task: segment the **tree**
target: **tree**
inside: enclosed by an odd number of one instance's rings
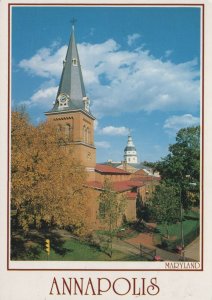
[[[195,127],[190,127],[181,129],[177,134],[176,139],[176,143],[169,146],[169,154],[164,158],[160,161],[155,164],[155,169],[157,169],[160,173],[162,180],[171,185],[177,186],[181,189],[182,199],[181,199],[184,209],[189,209],[194,202],[197,204],[199,203],[199,191],[200,169],[200,126]],[[192,192],[192,198],[190,196]]]
[[[109,179],[105,179],[103,187],[103,190],[99,196],[99,219],[101,223],[105,225],[109,234],[109,253],[110,257],[112,257],[113,249],[112,244],[113,246],[113,237],[115,229],[117,229],[120,218],[123,217],[126,201],[125,196],[122,195],[120,198],[117,193],[113,190],[113,186],[111,181]]]
[[[86,178],[86,174],[84,169],[74,157],[72,151],[67,148],[65,143],[60,136],[51,122],[44,122],[36,127],[30,124],[27,114],[24,112],[17,111],[12,113],[11,144],[11,208],[15,214],[16,224],[26,232],[28,231],[30,227],[39,228],[45,223],[49,228],[55,225],[60,226],[70,226],[76,234],[84,234],[88,231],[89,225],[86,216],[88,203],[87,198],[89,198],[88,191],[84,186]]]
[[[174,186],[169,186],[164,183],[161,184],[155,187],[157,188],[153,194],[152,198],[149,203],[152,216],[158,224],[162,224],[165,226],[167,234],[167,238],[169,238],[168,225],[171,224],[176,223],[179,219],[180,221],[180,202],[179,191],[178,189],[173,187]]]
[[[136,216],[137,220],[141,221],[143,217],[143,209],[144,211],[143,207],[142,198],[140,195],[137,195],[136,202]]]

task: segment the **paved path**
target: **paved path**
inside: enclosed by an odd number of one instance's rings
[[[126,241],[115,238],[113,240],[113,248],[127,254],[136,254],[136,255],[140,254],[140,250],[139,247],[138,247],[134,245],[130,244],[127,242]]]
[[[180,255],[176,253],[164,250],[157,247],[152,246],[149,248],[154,249],[156,249],[156,255],[162,257],[160,258],[164,261],[184,261],[182,260],[189,261],[198,261],[199,259],[197,253],[198,253],[197,248],[199,246],[199,242],[197,238],[196,240],[186,247],[185,256],[184,258]],[[113,243],[113,248],[117,250],[121,251],[127,254],[133,254],[140,255],[140,249],[138,244],[133,244],[129,243],[129,241],[117,239],[114,238]],[[145,246],[149,247],[148,245]]]
[[[137,236],[137,240],[135,242],[134,238],[126,240],[123,240],[116,238],[113,239],[113,248],[127,254],[133,255],[140,255],[140,250],[139,246],[141,242],[145,247],[145,244],[148,248],[149,247],[152,249],[156,249],[156,255],[160,256],[162,260],[167,261],[181,261],[183,260],[181,256],[179,254],[167,251],[154,246],[150,245],[150,241],[149,234],[146,234],[147,238],[144,239],[144,234],[140,234],[140,236]],[[197,238],[190,244],[185,248],[185,260],[188,261],[192,261],[194,260],[199,261],[199,238]],[[60,234],[65,238],[67,239],[68,238],[73,237],[70,233],[64,230],[60,230]]]
[[[197,238],[191,243],[187,246],[185,248],[185,256],[194,260],[199,261],[200,259],[200,241],[199,237]]]
[[[127,254],[135,254],[140,255],[140,250],[138,245],[133,245],[129,243],[126,241],[118,239],[114,239],[113,244],[113,248],[121,251]],[[182,260],[182,258],[179,254],[170,252],[159,248],[153,247],[150,248],[152,249],[156,249],[156,255],[159,255],[163,261],[177,261]]]

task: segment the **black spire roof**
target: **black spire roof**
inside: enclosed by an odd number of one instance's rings
[[[62,74],[58,91],[57,96],[57,98],[59,94],[64,93],[68,95],[72,100],[82,100],[83,97],[86,97],[85,89],[82,74],[80,62],[77,47],[75,40],[74,27],[73,28],[68,48],[66,56],[64,63]]]
[[[59,86],[55,102],[53,108],[46,114],[57,112],[75,110],[82,110],[89,114],[89,115],[93,117],[90,112],[91,109],[85,110],[85,100],[89,101],[86,95],[83,79],[80,62],[79,56],[75,39],[74,26],[72,26],[72,31],[67,51],[66,57],[63,63],[63,68]],[[67,105],[61,108],[59,106],[59,95],[65,95],[68,99]]]

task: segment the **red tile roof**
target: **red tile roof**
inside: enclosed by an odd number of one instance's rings
[[[144,181],[142,182],[146,181],[155,182],[153,181],[158,181],[162,178],[154,176],[136,176],[132,178],[131,177],[131,181],[139,182]]]
[[[118,182],[114,182],[113,185],[114,189],[116,192],[120,192],[127,191],[132,189],[132,185],[131,187],[128,183],[128,181],[122,181]]]
[[[116,192],[120,192],[129,191],[134,187],[140,187],[144,185],[142,182],[128,180],[126,181],[114,182],[113,185],[113,190]],[[102,190],[104,184],[98,181],[91,181],[87,183],[87,186],[91,187],[95,189],[99,189]]]
[[[103,173],[118,174],[125,175],[129,175],[130,173],[118,168],[113,167],[108,165],[96,164],[95,170],[98,172]]]
[[[134,179],[136,180],[132,179],[130,179],[128,182],[129,185],[133,187],[137,187],[135,186],[139,187],[144,185],[143,181],[141,180]]]
[[[88,183],[87,181],[87,186],[95,189],[102,189],[103,185],[103,183],[96,181],[89,181]]]
[[[132,186],[131,188],[128,184],[127,186],[127,182],[117,182],[113,184],[114,190],[114,191],[119,192],[129,191],[126,194],[127,198],[130,200],[135,200],[137,196],[137,192],[132,192],[131,190]],[[88,186],[95,189],[103,190],[103,183],[96,181],[90,181],[92,182],[88,182],[87,186]]]
[[[140,169],[133,173],[137,175],[139,174],[140,175],[146,176],[150,176],[147,174],[149,174],[146,169],[142,169],[144,168]]]

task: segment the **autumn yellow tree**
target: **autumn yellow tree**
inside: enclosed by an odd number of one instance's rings
[[[89,225],[86,219],[86,213],[88,209],[88,191],[85,187],[86,175],[84,168],[74,157],[70,147],[66,147],[66,143],[62,136],[58,133],[51,122],[44,122],[36,127],[30,124],[26,113],[18,111],[12,112],[11,137],[11,206],[17,225],[26,231],[31,227],[40,228],[44,223],[50,227],[56,225],[63,227],[70,226],[75,234],[84,234],[89,230]]]
[[[103,185],[103,189],[99,196],[99,214],[98,216],[100,221],[105,227],[105,228],[108,232],[108,236],[109,236],[107,248],[108,248],[108,253],[111,258],[112,258],[113,250],[113,240],[114,234],[117,229],[119,224],[123,217],[126,206],[126,199],[125,195],[118,195],[114,190],[113,184],[111,180],[106,178]]]

